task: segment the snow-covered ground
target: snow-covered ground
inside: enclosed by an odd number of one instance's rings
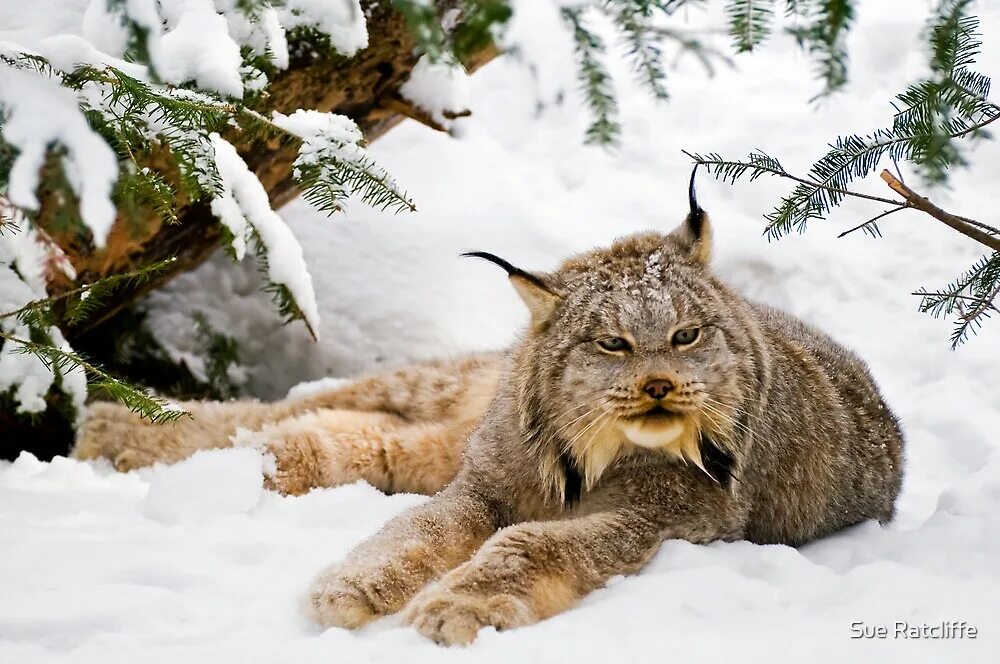
[[[919,213],[892,216],[882,226],[885,239],[835,235],[881,210],[853,203],[801,236],[769,244],[761,236],[760,216],[787,186],[774,180],[732,187],[701,177],[699,198],[715,220],[718,270],[752,296],[781,306],[829,331],[867,359],[908,435],[907,476],[896,522],[885,529],[869,523],[799,549],[738,543],[697,546],[669,541],[645,571],[594,593],[577,608],[535,626],[507,633],[484,632],[469,650],[441,650],[390,617],[356,633],[310,625],[298,609],[311,576],[422,496],[384,496],[364,484],[314,492],[301,498],[282,498],[261,489],[260,458],[247,449],[205,453],[174,466],[121,475],[99,464],[22,459],[0,467],[0,662],[473,661],[996,661],[1000,637],[1000,322],[993,322],[959,352],[949,351],[949,326],[917,312],[912,290],[943,285],[979,255],[978,247]],[[887,122],[889,96],[923,70],[917,36],[930,2],[907,0],[864,2],[852,37],[853,81],[848,91],[812,108],[804,104],[817,90],[809,62],[782,39],[709,80],[689,59],[671,76],[671,104],[657,107],[619,75],[624,134],[621,147],[610,153],[580,145],[586,118],[575,103],[557,103],[574,88],[569,50],[549,2],[523,1],[515,34],[534,69],[507,57],[472,77],[473,118],[462,122],[457,140],[408,122],[374,144],[371,151],[408,189],[421,211],[394,217],[356,206],[329,220],[297,201],[281,211],[305,247],[323,319],[321,343],[313,344],[300,323],[282,328],[250,265],[234,266],[221,256],[150,299],[152,325],[180,354],[197,350],[189,313],[196,309],[241,342],[251,393],[276,397],[299,381],[506,344],[526,318],[503,276],[488,265],[456,258],[465,249],[489,250],[523,266],[545,269],[562,257],[636,229],[671,227],[683,217],[688,163],[680,148],[739,155],[764,146],[790,168],[805,169],[836,134],[873,129]],[[986,219],[995,213],[998,144],[984,143],[969,169],[954,175],[954,193],[934,192],[943,207]],[[913,624],[964,621],[978,629],[977,639],[893,639],[895,621]],[[986,73],[1000,74],[1000,6],[982,2]],[[888,639],[851,639],[854,622],[890,628]],[[873,177],[866,190],[886,194]]]

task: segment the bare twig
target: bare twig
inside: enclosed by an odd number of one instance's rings
[[[863,228],[882,218],[886,217],[894,213],[907,209],[907,206],[901,206],[886,211],[870,219],[865,222],[839,234],[837,237],[841,238],[847,235]]]
[[[958,216],[958,218],[965,222],[982,229],[992,235],[1000,236],[1000,229],[990,225],[962,216]]]
[[[934,204],[928,199],[916,193],[886,169],[881,172],[881,177],[891,189],[904,198],[907,206],[920,210],[926,213],[957,231],[996,251],[1000,251],[1000,238],[983,231],[978,224],[971,224],[962,218],[947,212]]]

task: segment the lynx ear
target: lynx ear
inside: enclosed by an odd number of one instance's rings
[[[691,175],[689,186],[689,213],[682,225],[670,233],[669,237],[684,251],[693,259],[699,263],[706,264],[710,261],[712,248],[712,228],[707,214],[697,202],[695,188],[696,165]]]
[[[466,252],[461,256],[481,258],[497,265],[505,270],[514,288],[531,313],[532,327],[537,329],[542,327],[548,322],[561,299],[541,277],[518,268],[507,261],[495,255],[485,252]]]

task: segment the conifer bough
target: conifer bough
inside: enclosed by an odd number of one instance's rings
[[[685,153],[721,180],[732,182],[745,177],[752,181],[766,174],[795,182],[794,187],[766,217],[766,236],[775,240],[794,230],[802,233],[813,220],[824,219],[847,198],[854,197],[889,206],[884,211],[840,234],[841,238],[859,229],[873,237],[882,236],[877,222],[904,210],[918,210],[991,250],[944,289],[918,289],[919,309],[936,317],[953,317],[952,349],[963,343],[997,310],[995,302],[1000,295],[1000,223],[975,220],[944,210],[903,182],[901,167],[908,167],[929,186],[946,184],[951,169],[967,165],[965,155],[972,143],[991,139],[988,129],[1000,120],[1000,105],[990,97],[990,79],[974,69],[981,47],[978,17],[972,14],[973,0],[938,0],[924,31],[927,47],[930,74],[895,96],[891,125],[864,135],[839,136],[804,175],[789,173],[776,158],[758,148],[742,159],[727,158],[715,153]],[[733,26],[745,29],[747,50],[767,35],[766,25],[752,25],[753,21],[769,23],[771,11],[759,9],[774,3],[757,0],[743,0],[730,7]],[[790,11],[801,6],[822,7],[831,20],[846,28],[853,14],[850,0],[827,0],[823,2],[788,2]],[[831,48],[819,62],[828,86],[834,89],[846,81],[846,68],[831,60],[838,48]],[[876,173],[900,199],[858,191],[855,183]],[[830,30],[813,32],[813,48],[834,44],[824,37]],[[884,166],[894,166],[898,177]],[[802,40],[801,31],[791,31]]]
[[[290,33],[288,68],[271,72],[265,94],[248,102],[239,112],[248,121],[239,132],[220,132],[235,148],[265,189],[272,207],[280,207],[304,191],[308,197],[315,172],[302,167],[298,181],[294,173],[302,141],[267,123],[273,110],[288,116],[301,108],[345,115],[355,121],[368,142],[375,140],[407,116],[399,112],[409,105],[398,93],[419,58],[406,17],[387,2],[364,3],[369,45],[349,58],[316,47],[314,32]],[[177,156],[168,143],[135,156],[137,166],[154,172],[156,177],[136,184],[145,189],[120,196],[118,213],[104,248],[97,249],[81,235],[79,225],[65,222],[64,190],[60,190],[57,159],[48,159],[35,222],[60,247],[77,270],[75,280],[56,274],[49,291],[55,295],[112,275],[132,272],[152,263],[173,259],[168,268],[133,287],[119,289],[88,317],[66,322],[65,331],[70,340],[105,320],[144,293],[203,262],[228,236],[213,212],[210,200],[184,200]],[[463,53],[465,67],[471,72],[497,55],[497,50],[488,40]],[[394,198],[373,187],[370,201],[377,206],[408,208],[414,205],[408,198]],[[204,113],[197,121],[219,123],[212,108],[188,109],[178,103],[177,112]],[[463,4],[460,0],[436,0],[433,9],[440,15]],[[125,81],[125,93],[143,94],[133,81]],[[247,131],[247,125],[270,125]],[[172,208],[161,198],[172,197]],[[354,174],[363,181],[368,173]],[[222,117],[228,109],[216,109]]]

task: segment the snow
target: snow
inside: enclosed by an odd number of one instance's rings
[[[0,239],[0,314],[17,311],[29,303],[47,297],[45,273],[49,264],[73,277],[73,271],[64,255],[53,243],[44,241],[40,233],[29,226],[22,216],[4,212],[0,219],[3,223]],[[0,394],[14,387],[13,396],[18,413],[42,413],[48,408],[45,398],[56,377],[52,369],[36,356],[20,352],[18,343],[5,342],[0,350]],[[70,368],[62,373],[61,384],[62,391],[69,396],[76,413],[80,413],[86,397],[86,375],[78,368]],[[32,339],[29,326],[14,316],[0,318],[0,330],[19,339]],[[49,327],[47,331],[54,345],[63,350],[71,350],[58,327]]]
[[[263,482],[263,458],[257,451],[246,448],[232,450],[213,450],[200,452],[185,460],[162,470],[151,479],[148,492],[139,507],[141,514],[161,523],[172,524],[208,519],[218,516],[246,514],[260,502]]]
[[[63,163],[67,178],[80,200],[80,212],[83,222],[92,232],[95,246],[103,247],[117,212],[109,197],[118,172],[117,160],[112,150],[97,133],[90,128],[78,107],[75,94],[40,74],[14,69],[0,62],[0,115],[3,119],[0,131],[4,141],[17,148],[18,153],[11,168],[6,195],[12,204],[28,210],[38,210],[39,203],[36,193],[43,161],[50,145],[56,144],[66,148]]]
[[[151,50],[157,73],[167,82],[181,84],[193,80],[201,88],[216,91],[234,97],[241,97],[243,93],[243,84],[240,73],[242,62],[239,45],[229,37],[228,25],[224,17],[216,13],[210,2],[207,11],[187,11],[182,15],[174,28],[166,32],[155,42]]]
[[[298,400],[307,398],[329,390],[337,389],[350,383],[349,379],[329,377],[316,380],[303,382],[292,387],[287,393],[286,398],[292,400]]]
[[[311,27],[327,35],[336,51],[350,57],[368,45],[368,37],[365,16],[360,5],[360,0],[285,0],[278,10],[281,21],[288,29],[299,27]]]
[[[333,192],[338,200],[335,207],[331,206],[335,212],[343,209],[341,201],[347,198],[351,192],[342,183],[346,179],[340,169],[366,173],[370,179],[379,181],[383,188],[392,190],[403,197],[394,178],[383,168],[372,161],[363,144],[363,135],[354,121],[343,115],[300,109],[288,116],[275,111],[271,120],[275,125],[296,136],[302,141],[294,166],[294,176],[300,182],[311,168],[319,168],[322,174],[318,179],[328,190]]]
[[[0,467],[0,662],[343,661],[432,662],[782,661],[995,662],[1000,578],[1000,359],[995,320],[956,353],[949,350],[949,325],[917,312],[913,289],[943,285],[982,253],[976,245],[917,212],[896,215],[882,225],[883,239],[835,235],[882,210],[853,203],[802,235],[767,244],[759,217],[789,188],[773,179],[733,187],[699,176],[699,199],[714,221],[719,273],[750,296],[780,306],[830,332],[865,358],[902,422],[908,440],[906,480],[896,521],[885,529],[868,523],[798,549],[737,543],[701,546],[669,541],[639,576],[615,580],[566,613],[531,627],[506,633],[484,632],[469,650],[441,650],[391,616],[357,633],[312,626],[299,609],[312,576],[422,496],[386,496],[361,483],[284,499],[261,489],[252,450],[240,449],[201,454],[177,466],[118,475],[102,463],[40,462],[27,455]],[[680,148],[742,155],[763,146],[790,168],[805,169],[836,134],[868,130],[890,121],[889,95],[922,72],[925,60],[915,45],[929,3],[887,0],[858,4],[858,24],[851,37],[852,83],[847,91],[811,108],[805,105],[818,89],[809,59],[791,52],[786,37],[709,79],[688,59],[670,76],[671,103],[658,107],[634,88],[627,65],[615,64],[624,128],[622,145],[611,153],[580,145],[587,117],[571,99],[576,86],[565,35],[550,3],[523,2],[514,29],[521,54],[492,64],[470,78],[472,109],[459,140],[408,122],[374,143],[370,150],[413,194],[420,212],[395,216],[356,205],[331,220],[299,200],[281,211],[302,244],[323,316],[321,343],[311,344],[301,325],[282,326],[252,267],[219,257],[149,299],[150,323],[167,344],[190,353],[199,350],[189,313],[203,311],[212,327],[238,338],[252,394],[278,398],[299,381],[352,374],[402,362],[503,346],[528,319],[520,302],[498,270],[457,256],[473,249],[490,250],[526,268],[547,269],[567,255],[637,229],[668,229],[684,218],[689,165]],[[954,174],[954,192],[928,192],[944,208],[972,216],[990,216],[997,177],[996,143],[985,142],[972,156],[972,167]],[[926,640],[891,638],[895,620],[920,624],[963,619],[979,629],[978,639]],[[979,3],[987,46],[981,61],[989,74],[1000,75],[1000,7]],[[851,622],[889,626],[888,639],[851,640]],[[886,196],[882,182],[873,177],[858,188]]]
[[[446,61],[434,62],[425,54],[417,62],[407,80],[400,89],[401,95],[429,114],[440,125],[447,126],[450,119],[446,116],[467,112],[470,106],[469,89],[469,78],[464,68],[459,64]]]
[[[239,155],[234,147],[214,132],[210,137],[215,151],[216,164],[222,183],[222,193],[212,201],[211,210],[234,235],[233,246],[239,260],[243,257],[248,229],[253,229],[253,240],[260,242],[267,260],[269,280],[288,289],[310,330],[318,335],[320,319],[311,277],[304,261],[302,247],[285,222],[271,208],[266,190]]]

